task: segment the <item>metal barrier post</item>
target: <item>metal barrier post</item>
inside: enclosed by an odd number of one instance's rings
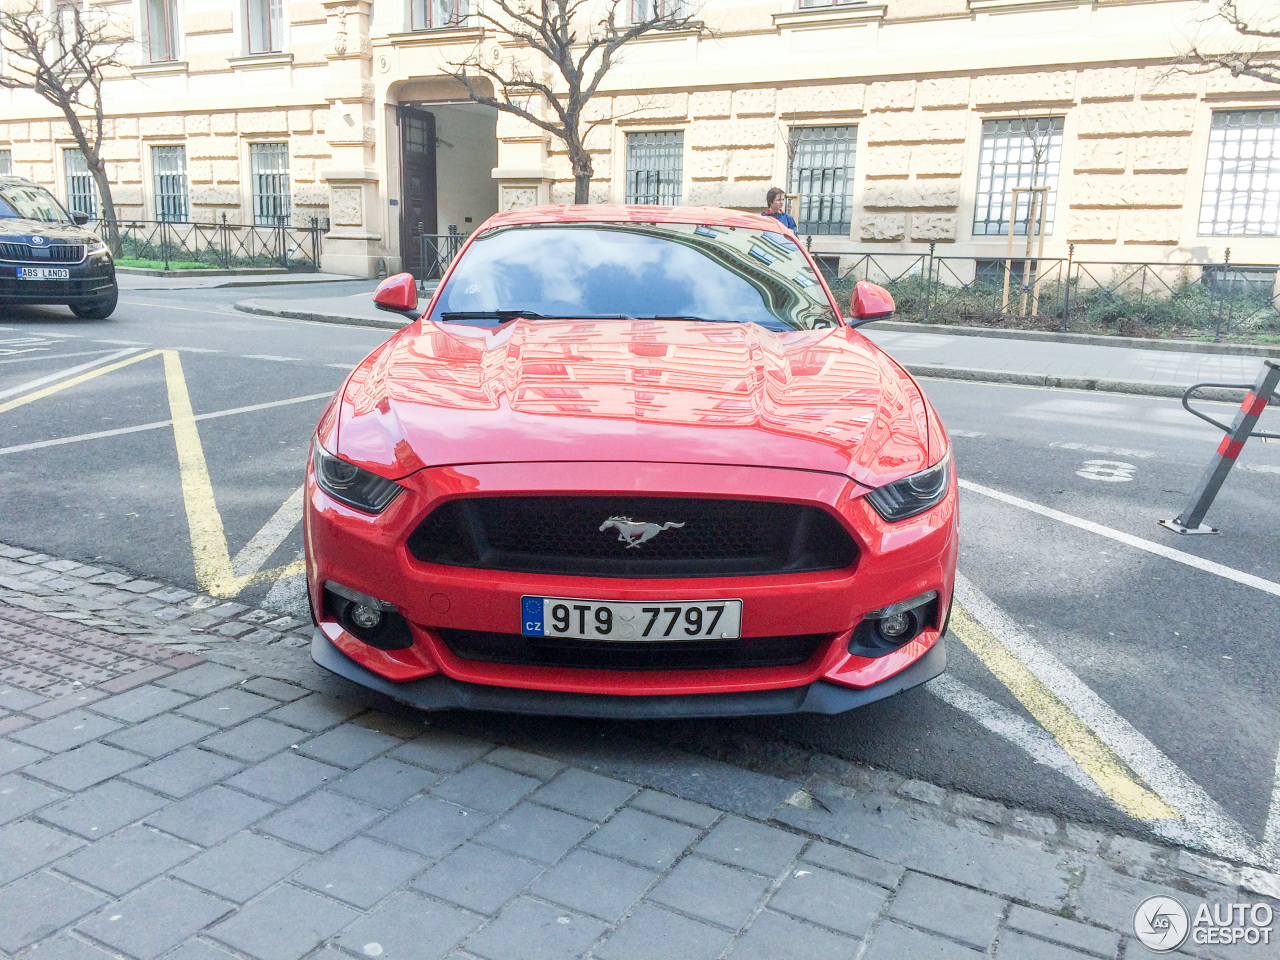
[[[927,267],[925,275],[925,302],[924,307],[923,322],[928,323],[931,303],[931,296],[933,281],[934,258],[936,245],[936,240],[930,240]]]
[[[1226,434],[1196,489],[1178,516],[1171,520],[1158,520],[1161,525],[1180,534],[1212,534],[1218,531],[1201,523],[1240,453],[1246,440],[1253,436],[1265,439],[1274,439],[1280,436],[1254,431],[1254,427],[1280,383],[1280,363],[1265,359],[1263,369],[1249,390],[1231,425],[1222,424],[1188,406],[1189,396],[1198,388],[1209,386],[1243,386],[1236,384],[1195,384],[1184,393],[1183,404],[1188,411],[1214,425],[1225,430]]]

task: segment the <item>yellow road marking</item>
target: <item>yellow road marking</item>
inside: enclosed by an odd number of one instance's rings
[[[213,596],[227,598],[235,596],[251,584],[304,572],[303,561],[296,561],[283,567],[241,576],[234,572],[223,524],[216,502],[179,354],[173,350],[163,350],[164,363],[175,443],[178,455],[182,492],[188,520],[196,577],[201,589]]]
[[[50,385],[9,401],[0,402],[0,414],[8,411],[54,394],[105,374],[158,355],[162,351],[152,350],[87,372]]]
[[[1139,780],[1104,742],[987,629],[977,621],[957,602],[951,610],[950,629],[983,662],[1103,791],[1130,817],[1147,821],[1180,819],[1179,814],[1154,793],[1141,784]]]

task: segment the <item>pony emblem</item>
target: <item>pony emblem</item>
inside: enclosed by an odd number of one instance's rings
[[[628,548],[635,548],[652,539],[665,530],[684,527],[684,522],[667,522],[661,525],[650,522],[639,522],[623,516],[615,516],[607,519],[598,529],[603,532],[611,528],[618,532],[618,541],[625,543]]]

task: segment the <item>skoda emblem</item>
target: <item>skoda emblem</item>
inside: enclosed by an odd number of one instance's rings
[[[45,242],[44,238],[39,236],[34,236],[30,238],[33,245],[43,245]]]
[[[598,529],[602,532],[612,529],[618,532],[618,541],[624,543],[627,548],[636,548],[666,530],[684,527],[684,522],[671,521],[661,524],[650,522],[636,521],[624,516],[613,516],[605,520]]]

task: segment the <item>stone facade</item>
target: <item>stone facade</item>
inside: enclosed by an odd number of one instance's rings
[[[1091,259],[1183,261],[1220,258],[1229,246],[1235,262],[1277,262],[1280,238],[1197,236],[1210,126],[1215,111],[1280,106],[1280,88],[1224,75],[1193,75],[1168,67],[1169,56],[1200,12],[1193,1],[1078,4],[1034,0],[996,5],[973,0],[766,9],[731,0],[711,0],[702,13],[709,29],[643,39],[632,47],[591,104],[592,202],[622,202],[626,195],[627,134],[649,131],[682,131],[682,202],[758,210],[770,185],[787,186],[789,130],[801,127],[856,127],[849,231],[814,237],[814,251],[837,255],[856,251],[919,252],[931,241],[957,256],[1003,255],[1007,237],[974,235],[983,121],[1060,117],[1063,133],[1054,222],[1045,240],[1045,255],[1064,256],[1070,243]],[[399,205],[404,197],[395,107],[458,101],[462,92],[443,72],[477,46],[504,52],[478,28],[415,31],[407,2],[373,5],[364,0],[289,0],[281,53],[250,55],[238,47],[239,18],[228,0],[183,17],[180,63],[137,65],[107,88],[113,117],[106,147],[115,198],[126,216],[147,217],[153,201],[148,145],[185,144],[193,220],[250,218],[248,142],[287,141],[295,218],[327,217],[326,267],[365,275],[401,263]],[[489,185],[491,210],[573,199],[572,172],[561,142],[526,122],[499,113],[490,145],[496,164],[471,151],[440,151],[437,164],[461,164]],[[60,147],[70,145],[69,131],[32,97],[0,91],[0,151],[9,150],[13,169],[63,192]]]

